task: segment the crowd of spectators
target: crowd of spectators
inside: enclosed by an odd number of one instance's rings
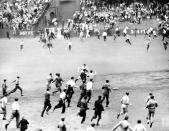
[[[158,3],[154,1],[149,4],[149,6],[146,6],[142,3],[135,2],[128,5],[127,3],[119,3],[119,5],[114,6],[116,5],[106,6],[108,5],[104,3],[100,4],[97,4],[94,2],[83,0],[81,0],[80,7],[80,11],[76,11],[73,16],[72,20],[68,19],[68,28],[73,28],[74,31],[79,33],[83,30],[85,31],[83,32],[89,31],[90,33],[94,31],[95,30],[99,30],[96,28],[102,27],[99,25],[104,25],[104,29],[106,30],[111,29],[115,27],[116,23],[121,22],[127,21],[127,22],[140,24],[143,20],[158,19],[161,21],[168,21],[169,17],[169,3],[165,4]]]
[[[50,2],[48,1],[50,0],[13,0],[9,2],[8,0],[1,0],[0,3],[0,28],[11,28],[9,29],[13,28],[13,30],[20,30],[25,29],[29,30],[31,27],[31,25],[36,23],[41,15],[42,15],[44,7],[45,7],[46,3]]]

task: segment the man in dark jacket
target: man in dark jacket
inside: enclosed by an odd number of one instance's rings
[[[102,86],[103,92],[103,96],[102,103],[106,97],[106,107],[108,107],[109,103],[109,94],[111,90],[110,87],[109,80],[106,80],[106,83]]]
[[[86,83],[83,81],[82,85],[80,85],[80,91],[81,89],[80,97],[77,104],[77,107],[80,107],[80,105],[82,98],[84,98],[86,95]]]
[[[51,94],[49,90],[51,89],[47,89],[46,93],[45,94],[44,106],[41,114],[41,117],[43,117],[45,110],[48,115],[48,112],[51,108],[52,107],[50,101],[50,96]]]
[[[80,112],[78,114],[81,118],[82,116],[81,124],[83,124],[86,118],[86,112],[88,108],[88,107],[87,103],[88,104],[87,100],[87,96],[85,96],[84,99],[81,100],[80,107]]]
[[[94,118],[95,120],[98,116],[97,125],[99,125],[99,122],[101,118],[102,111],[104,111],[104,109],[102,103],[102,97],[100,96],[98,96],[98,100],[95,101],[94,110],[95,110],[94,115],[91,120],[92,122]]]
[[[28,127],[29,122],[23,117],[25,116],[23,116],[21,121],[19,122],[20,130],[21,131],[25,131]]]

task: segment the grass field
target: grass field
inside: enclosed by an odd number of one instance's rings
[[[72,76],[78,77],[77,68],[85,63],[89,68],[97,71],[97,73],[94,84],[94,91],[92,99],[89,105],[90,110],[87,113],[87,117],[86,121],[82,126],[80,123],[81,118],[77,116],[79,109],[75,107],[79,96],[79,89],[75,89],[75,93],[72,99],[71,107],[66,110],[66,121],[70,131],[77,130],[82,131],[90,124],[90,120],[93,114],[93,103],[97,98],[98,95],[102,93],[100,89],[105,80],[110,79],[112,86],[119,87],[120,89],[116,91],[112,91],[110,98],[110,105],[103,113],[102,119],[100,122],[100,126],[95,128],[99,131],[109,131],[119,120],[116,119],[116,115],[119,111],[120,107],[120,99],[127,90],[131,93],[130,98],[132,105],[129,109],[129,114],[131,125],[134,126],[137,119],[141,119],[149,131],[169,131],[169,105],[168,100],[169,92],[168,88],[169,82],[169,51],[164,51],[163,44],[162,46],[161,38],[157,38],[153,40],[148,53],[147,54],[144,35],[135,37],[131,37],[132,46],[125,43],[125,38],[121,37],[114,41],[112,37],[108,37],[107,42],[93,38],[95,37],[89,38],[83,42],[76,38],[71,39],[73,45],[71,53],[68,51],[67,42],[66,40],[56,40],[52,41],[54,47],[51,54],[47,48],[42,48],[42,43],[38,43],[38,38],[23,38],[24,44],[24,49],[21,53],[19,50],[19,45],[22,40],[18,38],[9,40],[7,39],[0,39],[0,82],[6,77],[8,83],[14,80],[18,74],[21,78],[21,85],[24,91],[24,97],[20,97],[20,91],[9,96],[9,102],[10,104],[15,96],[20,98],[21,114],[25,116],[30,123],[28,131],[32,131],[37,128],[41,128],[45,131],[52,131],[57,130],[57,125],[60,119],[61,113],[60,115],[61,110],[50,111],[49,116],[39,117],[43,106],[46,78],[50,72],[54,74],[59,72],[64,79],[67,80]],[[146,124],[145,116],[147,112],[144,110],[145,100],[147,97],[149,92],[153,92],[154,95],[159,104],[159,106],[156,111],[155,122],[151,130]],[[15,122],[13,121],[9,126],[9,131],[18,131],[15,127]],[[52,105],[54,106],[58,100],[58,95],[52,97]],[[158,80],[150,81],[149,77],[153,77],[160,78],[165,78],[165,80],[159,81]],[[0,130],[4,130],[5,121],[0,120]],[[8,111],[7,118],[9,118],[11,111],[11,105],[7,106]],[[15,86],[10,84],[9,84],[9,90]],[[79,85],[80,81],[76,84]]]

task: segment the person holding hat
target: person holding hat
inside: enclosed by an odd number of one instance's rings
[[[20,86],[20,78],[21,77],[17,76],[16,80],[15,80],[11,83],[15,83],[13,82],[17,83],[15,84],[15,88],[7,94],[9,94],[9,95],[15,92],[16,92],[17,89],[20,90],[21,94],[21,96],[25,96],[23,95],[23,91],[21,87]]]

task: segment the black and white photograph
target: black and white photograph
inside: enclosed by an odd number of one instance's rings
[[[169,29],[169,0],[0,0],[0,131],[169,131]]]

